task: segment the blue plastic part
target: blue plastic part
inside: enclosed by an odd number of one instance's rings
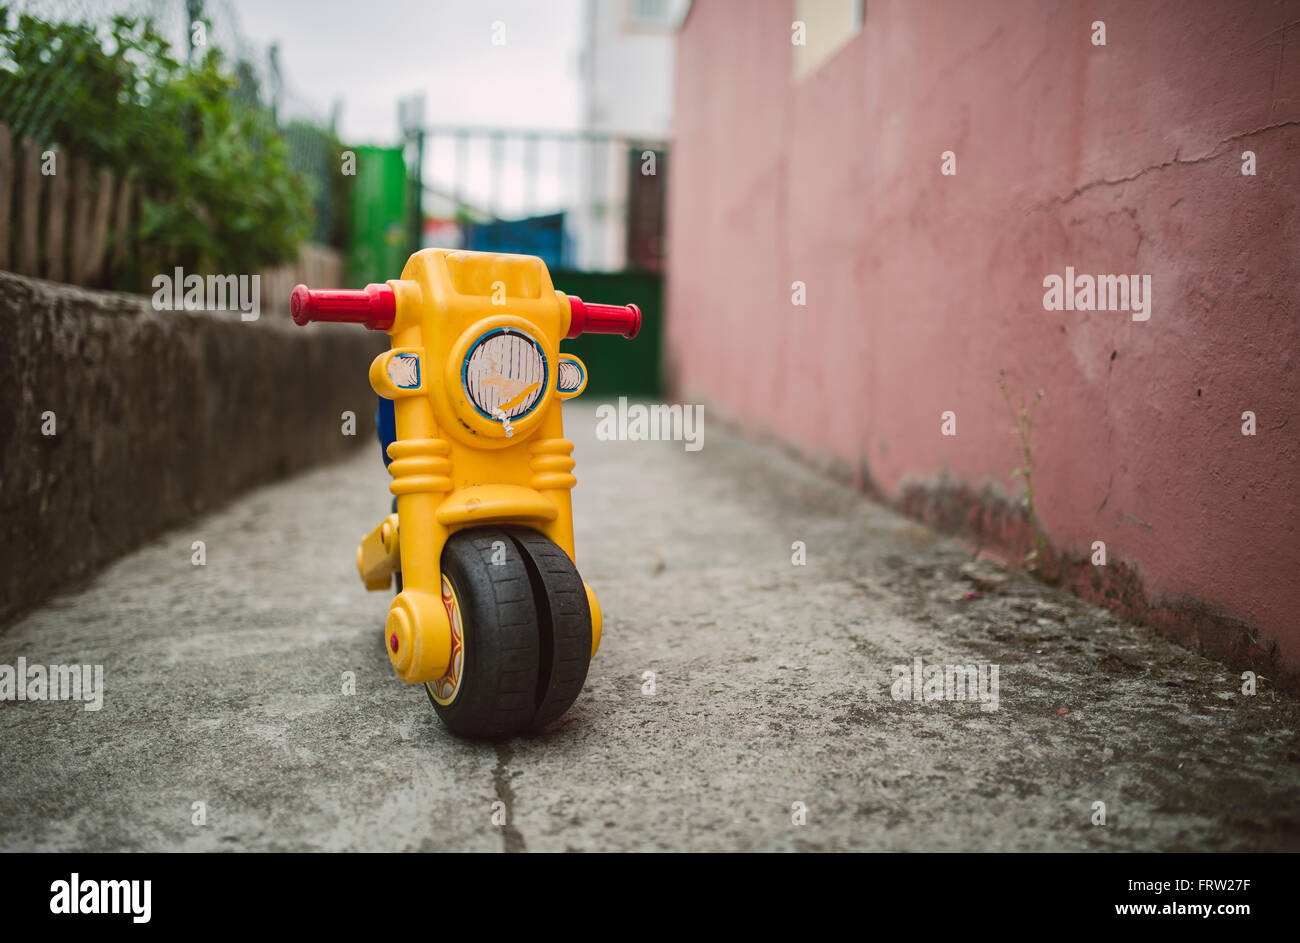
[[[390,400],[380,397],[376,417],[377,432],[381,447],[381,457],[387,467],[391,461],[387,452],[388,447],[396,438],[394,403]]]

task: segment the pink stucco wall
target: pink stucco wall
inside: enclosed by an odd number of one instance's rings
[[[790,80],[792,2],[696,1],[680,33],[670,189],[667,370],[675,391],[756,433],[774,436],[819,462],[850,469],[859,484],[923,517],[965,494],[964,520],[976,522],[1001,495],[1013,506],[1021,485],[1008,475],[1021,462],[997,376],[1004,368],[1015,397],[1044,391],[1033,435],[1038,516],[1050,545],[1047,575],[1237,663],[1270,670],[1287,687],[1300,680],[1300,373],[1297,369],[1300,252],[1300,3],[867,1],[862,31],[801,85]],[[1152,275],[1154,303],[1145,324],[1117,312],[1044,311],[1042,279],[1070,265],[1079,272]],[[1018,553],[1023,534],[986,528],[980,536]],[[1094,539],[1108,544],[1105,571],[1087,562]],[[791,282],[806,282],[807,306],[791,306]],[[957,176],[940,175],[940,154],[955,151]],[[957,436],[940,435],[940,415],[957,413]],[[1106,22],[1107,46],[1090,44],[1092,21]],[[1257,176],[1240,173],[1245,149],[1257,153]],[[1257,414],[1258,435],[1241,435],[1245,410]]]

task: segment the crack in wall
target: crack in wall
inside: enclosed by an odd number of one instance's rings
[[[1267,125],[1221,139],[1212,151],[1200,156],[1186,159],[1179,157],[1177,149],[1172,159],[1148,166],[1132,174],[1116,178],[1106,178],[1090,181],[1076,188],[1069,194],[1063,197],[1055,197],[1040,206],[1055,203],[1063,205],[1070,202],[1082,194],[1097,187],[1119,185],[1136,180],[1149,173],[1177,165],[1188,165],[1200,163],[1215,159],[1223,154],[1227,145],[1239,140],[1268,131],[1290,126],[1300,125],[1300,120],[1292,120]]]

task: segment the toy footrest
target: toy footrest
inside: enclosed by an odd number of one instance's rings
[[[361,540],[357,553],[358,570],[362,580],[368,590],[386,590],[390,587],[392,575],[400,569],[400,542],[398,532],[398,514],[391,514]]]

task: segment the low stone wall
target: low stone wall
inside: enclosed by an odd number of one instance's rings
[[[244,322],[237,313],[154,311],[147,297],[90,291],[0,272],[0,624],[160,532],[221,504],[246,489],[340,456],[359,446],[374,448],[374,395],[367,383],[367,368],[387,338],[346,326],[297,327],[281,314]],[[355,412],[355,435],[344,435],[343,412]]]

